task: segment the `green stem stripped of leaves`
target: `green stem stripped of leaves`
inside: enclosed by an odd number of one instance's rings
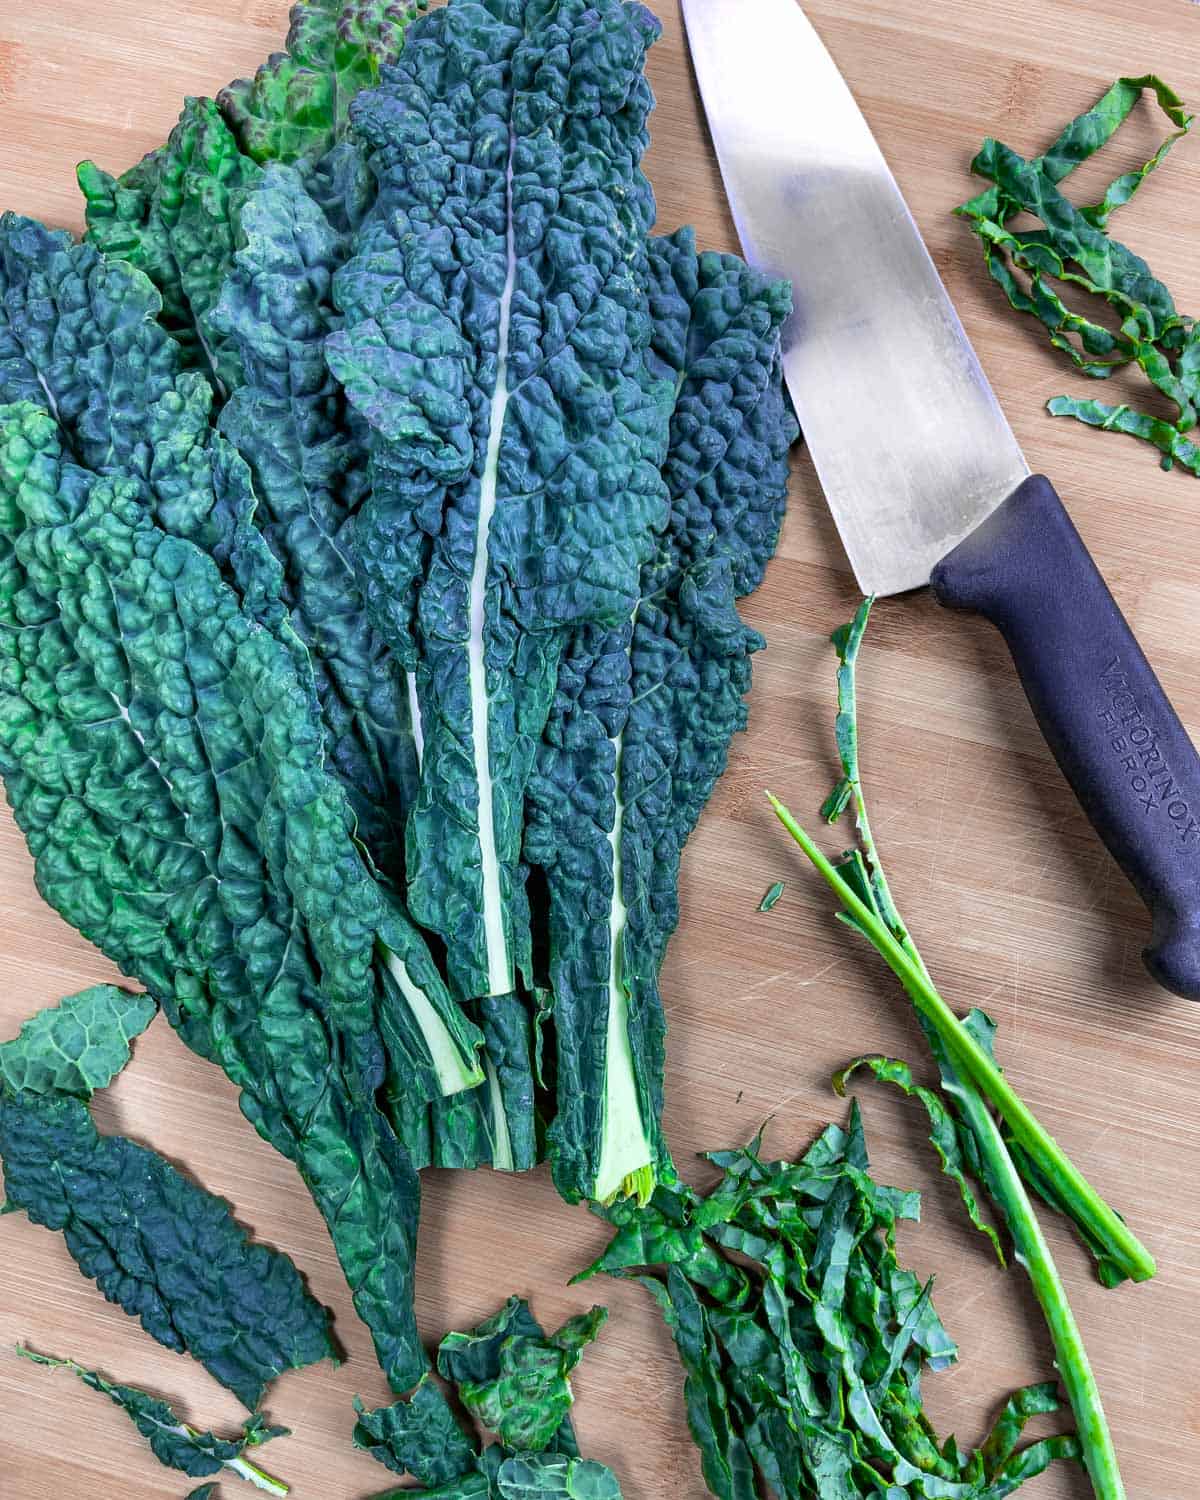
[[[1124,1489],[1096,1383],[1059,1275],[1030,1201],[1029,1189],[1072,1220],[1097,1260],[1101,1279],[1110,1287],[1127,1276],[1142,1280],[1155,1269],[1150,1256],[1068,1160],[1008,1085],[993,1056],[993,1023],[979,1011],[960,1022],[938,994],[893,901],[871,833],[859,772],[854,666],[872,603],[868,598],[851,624],[832,637],[840,660],[837,740],[844,776],[822,810],[832,821],[853,802],[861,844],[836,865],[825,858],[778,800],[771,799],[777,815],[843,902],[842,919],[868,937],[899,977],[912,998],[940,1071],[942,1088],[950,1102],[914,1084],[907,1066],[889,1058],[858,1058],[834,1080],[839,1093],[853,1070],[863,1065],[921,1100],[931,1117],[933,1141],[946,1171],[958,1184],[971,1221],[999,1244],[982,1220],[965,1176],[968,1171],[982,1183],[1004,1217],[1020,1264],[1027,1270],[1054,1344],[1057,1364],[1075,1415],[1084,1460],[1099,1500],[1122,1500]],[[992,1115],[988,1102],[999,1111],[1001,1123]]]
[[[1120,77],[1093,107],[1071,121],[1047,152],[1029,161],[993,138],[986,139],[971,168],[993,185],[957,209],[982,241],[987,269],[1014,309],[1039,319],[1053,344],[1083,373],[1102,380],[1120,368],[1136,366],[1176,410],[1171,421],[1132,408],[1069,395],[1055,397],[1047,404],[1051,414],[1070,416],[1092,426],[1137,437],[1159,448],[1164,469],[1177,462],[1200,475],[1200,450],[1186,435],[1195,425],[1200,394],[1200,336],[1192,318],[1179,314],[1168,288],[1154,277],[1145,261],[1106,233],[1109,216],[1132,196],[1194,122],[1177,95],[1155,76]],[[1147,90],[1152,93],[1174,130],[1145,164],[1114,179],[1098,204],[1075,206],[1061,191],[1060,184],[1078,166],[1106,144]],[[1108,304],[1119,320],[1118,332],[1072,309],[1062,294],[1078,289]],[[1012,223],[1020,214],[1032,214],[1042,225],[1031,230]]]
[[[51,1369],[68,1369],[91,1388],[109,1396],[129,1417],[161,1463],[196,1478],[227,1471],[274,1496],[287,1496],[290,1487],[246,1459],[245,1451],[288,1433],[286,1428],[266,1425],[260,1413],[252,1415],[237,1438],[222,1439],[209,1432],[200,1432],[183,1422],[166,1402],[132,1386],[111,1383],[100,1374],[87,1369],[72,1360],[48,1356],[18,1345],[17,1355]]]

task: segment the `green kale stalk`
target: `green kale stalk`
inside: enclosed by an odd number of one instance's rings
[[[211,1432],[200,1432],[182,1421],[168,1403],[136,1387],[115,1383],[69,1359],[46,1356],[18,1344],[16,1354],[48,1369],[68,1369],[90,1388],[108,1396],[127,1415],[161,1463],[195,1478],[226,1471],[275,1496],[287,1496],[290,1487],[252,1463],[245,1455],[247,1450],[289,1433],[287,1428],[267,1425],[259,1412],[252,1415],[236,1438],[218,1438]]]
[[[972,1222],[998,1242],[982,1222],[965,1174],[970,1173],[981,1182],[1006,1222],[1018,1262],[1026,1269],[1052,1338],[1060,1374],[1075,1416],[1083,1457],[1098,1500],[1123,1500],[1124,1489],[1096,1382],[1060,1277],[1030,1201],[1030,1191],[1070,1218],[1097,1261],[1100,1279],[1110,1287],[1127,1277],[1142,1281],[1154,1273],[1154,1261],[1121,1219],[1096,1193],[1015,1093],[997,1065],[992,1048],[994,1025],[979,1011],[960,1022],[938,992],[895,906],[872,836],[859,774],[855,664],[873,600],[867,599],[851,624],[833,634],[839,658],[837,742],[844,775],[821,811],[832,822],[853,803],[861,848],[850,851],[837,865],[827,859],[777,798],[770,799],[780,820],[837,895],[844,909],[838,916],[867,937],[898,976],[912,1000],[940,1071],[942,1091],[950,1102],[914,1084],[906,1065],[887,1058],[859,1058],[834,1079],[839,1092],[854,1069],[865,1066],[919,1098],[931,1117],[934,1142],[946,1171],[958,1184]]]
[[[1119,78],[1095,105],[1072,121],[1045,153],[1028,161],[1002,143],[988,137],[971,168],[993,185],[956,209],[982,241],[986,267],[1014,309],[1037,319],[1046,329],[1052,346],[1064,353],[1081,372],[1100,380],[1134,365],[1173,406],[1177,415],[1170,421],[1133,408],[1070,395],[1056,396],[1047,405],[1052,415],[1073,417],[1088,425],[1137,437],[1159,449],[1164,470],[1176,463],[1200,475],[1200,450],[1186,434],[1194,428],[1200,399],[1200,335],[1192,318],[1180,314],[1167,287],[1154,277],[1145,261],[1106,233],[1111,212],[1128,202],[1194,122],[1178,96],[1154,75]],[[1077,166],[1103,147],[1126,119],[1144,92],[1151,92],[1174,130],[1147,162],[1113,180],[1099,203],[1076,207],[1059,186]],[[1117,332],[1073,309],[1064,296],[1079,290],[1106,303],[1120,321]],[[1033,215],[1040,227],[1017,227],[1012,221],[1022,214]]]

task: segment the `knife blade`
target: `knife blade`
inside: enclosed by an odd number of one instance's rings
[[[926,584],[934,565],[1009,495],[1029,470],[876,141],[838,69],[795,0],[684,0],[689,44],[732,213],[746,257],[756,268],[793,284],[794,311],[784,331],[784,373],[824,492],[862,592],[886,595]]]
[[[1200,1000],[1200,757],[1049,481],[1029,469],[874,137],[839,70],[795,0],[682,0],[688,43],[723,181],[746,258],[759,270],[793,283],[794,312],[783,330],[783,370],[821,485],[863,593],[891,594],[929,582],[942,605],[977,611],[1001,630],[1045,738],[1090,820],[1151,911],[1154,927],[1143,957],[1153,978],[1180,995]]]

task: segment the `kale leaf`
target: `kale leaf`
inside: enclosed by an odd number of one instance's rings
[[[439,1345],[438,1373],[454,1384],[466,1409],[502,1439],[485,1447],[467,1436],[434,1378],[426,1376],[410,1397],[370,1412],[355,1400],[358,1417],[353,1442],[395,1473],[412,1475],[423,1488],[390,1491],[376,1500],[413,1495],[429,1500],[530,1500],[535,1496],[577,1497],[581,1500],[621,1500],[617,1478],[602,1464],[581,1460],[569,1414],[572,1398],[568,1377],[587,1344],[596,1337],[608,1313],[601,1307],[568,1320],[556,1334],[547,1336],[523,1299],[514,1296],[494,1315],[472,1330],[448,1333]]]
[[[106,1086],[129,1062],[131,1041],[144,1031],[158,1011],[150,995],[134,994],[107,983],[84,990],[36,1013],[24,1023],[17,1037],[0,1044],[0,1087],[12,1094],[25,1093],[29,1095],[66,1094],[85,1099]]]
[[[465,997],[506,995],[530,966],[529,922],[520,867],[524,793],[569,634],[587,620],[613,628],[633,612],[640,573],[667,515],[662,463],[673,390],[650,370],[645,238],[653,217],[653,196],[638,167],[651,97],[641,64],[660,27],[643,7],[614,0],[565,0],[551,8],[526,0],[448,5],[411,26],[399,62],[352,104],[351,118],[378,181],[378,198],[334,287],[345,325],[326,341],[329,364],[371,429],[371,496],[360,512],[353,541],[369,607],[401,666],[412,675],[422,776],[407,828],[408,900],[416,921],[444,938],[452,984]]]
[[[86,1102],[94,1091],[107,1085],[129,1059],[129,1043],[156,1013],[152,999],[100,985],[35,1014],[13,1040],[0,1044],[0,1150],[9,1210],[23,1209],[34,1222],[60,1231],[80,1270],[168,1349],[188,1352],[253,1410],[270,1380],[283,1371],[335,1356],[326,1311],[309,1294],[288,1257],[250,1242],[225,1203],[182,1176],[167,1160],[125,1138],[100,1136]]]
[[[45,411],[20,403],[0,410],[0,613],[19,629],[6,631],[0,758],[10,800],[35,859],[39,889],[64,916],[152,992],[190,1047],[219,1062],[242,1091],[242,1106],[258,1131],[297,1163],[327,1220],[360,1311],[374,1332],[384,1369],[406,1389],[425,1366],[411,1311],[411,1274],[418,1196],[416,1173],[374,1100],[386,1068],[408,1073],[429,1098],[439,1091],[422,1021],[452,1026],[465,1056],[474,1046],[469,1025],[453,1007],[432,964],[419,970],[420,939],[361,860],[343,792],[325,770],[315,694],[300,653],[244,610],[207,553],[153,524],[134,478],[85,470],[64,456],[59,427]],[[440,994],[442,1008],[414,1012],[380,946],[412,971],[425,999]]]
[[[697,252],[690,230],[651,242],[653,359],[676,392],[665,473],[671,501],[667,527],[642,571],[636,608],[613,630],[590,625],[575,635],[560,669],[555,698],[529,787],[525,855],[546,874],[558,1094],[550,1137],[557,1184],[566,1197],[607,1199],[619,1191],[646,1192],[668,1157],[660,1130],[664,1027],[656,977],[678,916],[677,880],[681,850],[725,764],[730,739],[745,723],[751,656],[764,642],[740,620],[736,601],[758,585],[776,543],[786,497],[787,453],[797,431],[780,379],[778,331],[791,306],[787,286],[767,281],[734,256]]]
[[[88,1370],[72,1360],[47,1356],[18,1345],[16,1351],[19,1356],[51,1369],[68,1369],[89,1387],[107,1396],[128,1416],[161,1464],[197,1478],[227,1470],[272,1495],[287,1496],[288,1486],[257,1467],[245,1457],[246,1451],[289,1433],[287,1428],[267,1425],[260,1413],[250,1416],[237,1438],[223,1439],[210,1432],[200,1432],[184,1423],[165,1401],[133,1386],[111,1383],[96,1371]],[[201,1486],[192,1496],[213,1492],[211,1486]]]

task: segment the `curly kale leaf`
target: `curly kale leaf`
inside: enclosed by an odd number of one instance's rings
[[[57,426],[45,412],[22,404],[0,410],[0,616],[12,627],[1,634],[0,767],[43,894],[69,921],[151,991],[191,1047],[220,1064],[242,1091],[242,1107],[260,1133],[296,1162],[328,1222],[360,1312],[374,1333],[384,1370],[404,1390],[425,1366],[411,1311],[411,1280],[418,1197],[416,1174],[374,1101],[386,1067],[410,1068],[415,1087],[436,1095],[435,1070],[412,1013],[397,1006],[380,944],[429,996],[440,982],[431,962],[421,971],[419,939],[361,862],[344,796],[325,768],[315,695],[295,649],[246,613],[208,555],[152,523],[133,480],[93,474],[64,458]],[[469,1050],[470,1029],[462,1019],[458,1039]],[[379,1030],[391,1022],[387,1054]]]
[[[607,1199],[620,1190],[644,1191],[667,1156],[659,1131],[664,1028],[656,981],[667,941],[678,920],[677,883],[680,852],[726,762],[730,739],[745,725],[751,654],[764,644],[739,618],[736,600],[756,587],[776,544],[786,496],[787,452],[797,430],[781,384],[778,335],[791,303],[786,286],[768,283],[735,257],[697,252],[689,230],[651,242],[653,360],[677,392],[665,471],[671,502],[668,524],[654,557],[643,567],[636,610],[614,630],[580,630],[566,653],[529,790],[525,856],[546,872],[559,1109],[550,1134],[557,1183],[566,1196]]]
[[[130,1059],[130,1043],[146,1029],[158,1011],[154,1000],[146,994],[133,994],[112,985],[98,985],[64,999],[58,1005],[41,1010],[24,1023],[18,1036],[0,1044],[0,1084],[12,1094],[23,1092],[29,1095],[67,1094],[86,1099],[109,1084]]]
[[[406,826],[409,905],[417,921],[445,938],[453,984],[465,996],[507,995],[529,968],[530,939],[520,864],[524,790],[551,703],[559,660],[571,632],[588,619],[613,628],[629,615],[667,506],[660,475],[673,388],[648,369],[645,236],[653,217],[653,198],[639,167],[651,97],[641,66],[659,25],[641,5],[567,0],[550,8],[533,0],[487,0],[440,8],[411,27],[399,62],[353,104],[350,116],[378,181],[378,197],[334,290],[346,323],[326,343],[330,366],[371,428],[371,497],[361,510],[353,541],[369,607],[402,667],[414,676],[422,760],[419,796]]]
[[[288,1494],[288,1486],[259,1469],[245,1458],[246,1451],[289,1433],[287,1428],[268,1425],[258,1412],[248,1420],[237,1438],[222,1439],[209,1432],[200,1432],[183,1423],[167,1402],[133,1386],[113,1383],[72,1360],[47,1356],[18,1345],[16,1351],[21,1357],[51,1369],[68,1369],[93,1390],[108,1396],[127,1415],[162,1464],[197,1478],[227,1470],[269,1493],[282,1496]]]
[[[82,1272],[168,1349],[188,1352],[250,1409],[255,1409],[268,1383],[282,1372],[334,1356],[326,1311],[309,1294],[288,1257],[250,1242],[223,1202],[187,1179],[155,1153],[124,1138],[100,1136],[83,1101],[69,1096],[26,1093],[0,1094],[0,1149],[9,1204],[24,1210],[35,1223],[63,1232],[67,1247]]]

